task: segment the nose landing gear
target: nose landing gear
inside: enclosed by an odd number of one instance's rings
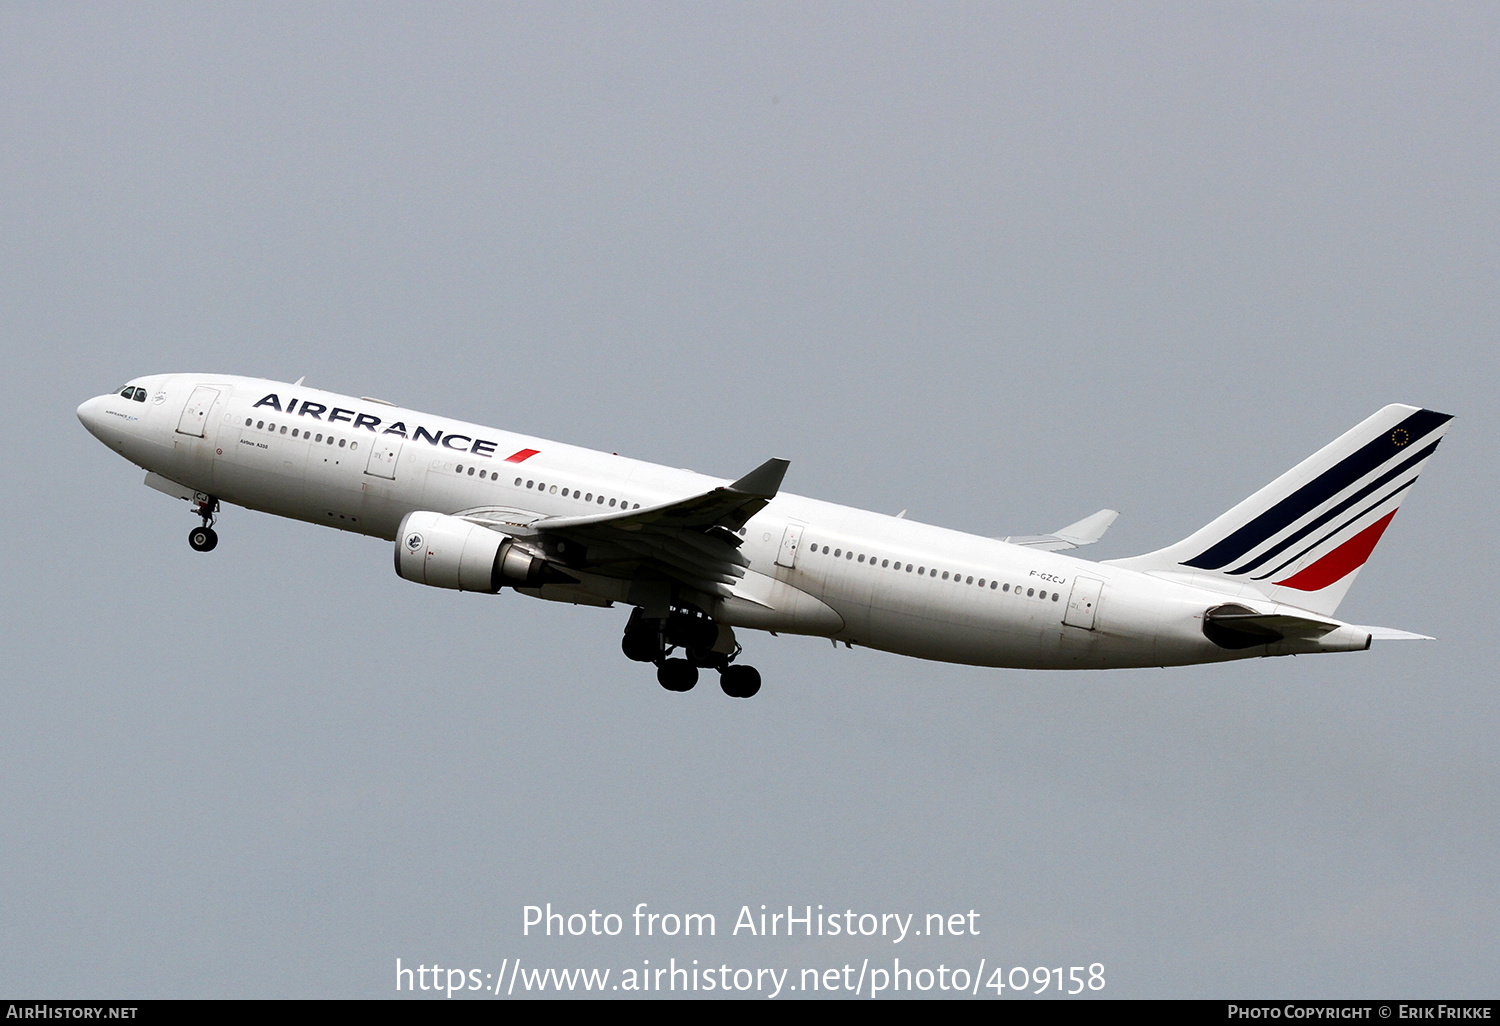
[[[202,525],[190,531],[188,539],[190,547],[194,550],[200,552],[212,551],[218,543],[218,537],[212,526],[216,521],[219,504],[218,500],[200,493],[197,497],[194,512],[202,518]]]

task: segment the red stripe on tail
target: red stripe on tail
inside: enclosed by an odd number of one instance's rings
[[[1313,563],[1287,579],[1273,583],[1278,585],[1304,591],[1318,591],[1331,585],[1363,565],[1367,560],[1396,512],[1391,512]]]

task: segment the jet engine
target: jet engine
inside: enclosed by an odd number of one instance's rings
[[[512,538],[461,518],[428,511],[415,511],[404,516],[398,531],[395,546],[395,564],[398,575],[407,580],[431,586],[468,591],[496,592],[503,586],[539,588],[543,583],[572,583],[574,579],[519,545]]]

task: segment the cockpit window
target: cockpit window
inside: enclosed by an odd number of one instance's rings
[[[137,386],[135,390],[134,401],[144,403],[146,400],[146,390],[142,387]]]
[[[133,398],[135,390],[135,386],[126,386],[119,391],[120,396],[128,399]]]

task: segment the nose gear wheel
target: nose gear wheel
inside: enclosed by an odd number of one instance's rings
[[[188,538],[189,544],[194,551],[203,552],[213,551],[219,541],[213,526],[216,521],[219,508],[219,500],[210,496],[199,495],[195,504],[194,511],[202,520],[202,525],[190,531]]]

